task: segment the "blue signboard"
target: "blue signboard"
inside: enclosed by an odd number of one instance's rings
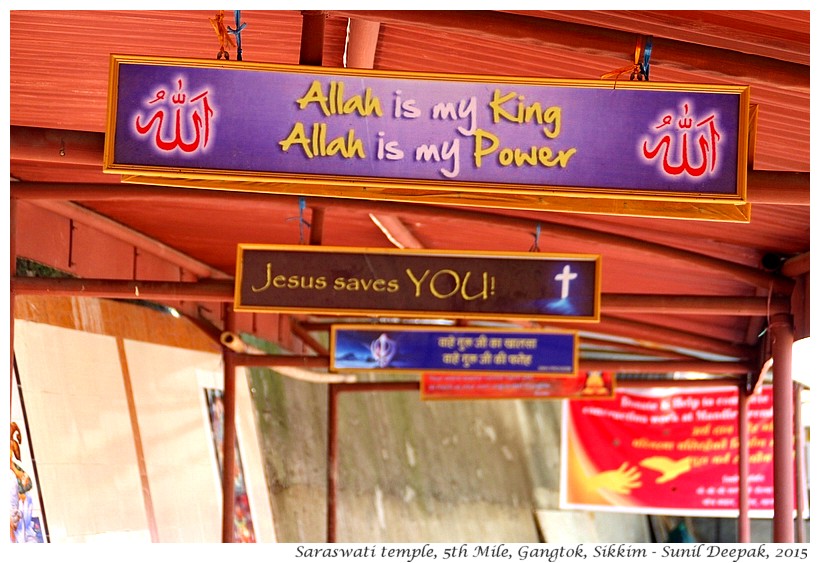
[[[331,330],[330,371],[422,371],[531,374],[573,377],[577,374],[577,337],[575,333],[559,332],[445,327],[416,327],[375,325],[332,325]]]
[[[718,85],[689,85],[620,81],[579,81],[387,72],[247,63],[113,56],[105,171],[138,176],[175,176],[204,182],[229,179],[237,190],[247,184],[305,182],[360,188],[364,186],[488,193],[658,200],[744,204],[748,145],[749,87]]]

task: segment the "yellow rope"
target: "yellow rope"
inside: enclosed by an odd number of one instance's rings
[[[216,34],[219,41],[220,49],[217,55],[217,59],[230,59],[229,53],[226,49],[226,45],[236,48],[235,40],[232,38],[224,21],[224,9],[217,12],[214,18],[208,18]]]

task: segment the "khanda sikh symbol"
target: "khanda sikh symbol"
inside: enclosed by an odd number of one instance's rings
[[[648,161],[660,158],[663,171],[672,176],[688,175],[692,177],[699,177],[713,173],[716,169],[718,162],[718,143],[721,137],[716,124],[716,117],[713,113],[697,121],[689,115],[689,103],[683,103],[683,114],[679,116],[676,123],[671,114],[665,115],[655,129],[662,134],[656,141],[653,148],[649,148],[649,139],[645,138],[642,144],[642,154]]]
[[[379,337],[373,340],[370,345],[370,349],[372,356],[380,368],[387,367],[393,358],[396,352],[396,343],[392,340],[383,332]]]

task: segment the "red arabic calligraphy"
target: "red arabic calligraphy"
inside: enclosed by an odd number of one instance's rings
[[[189,99],[187,94],[183,89],[183,79],[177,79],[177,92],[172,93],[169,100],[167,91],[161,88],[147,104],[149,105],[158,104],[153,107],[154,112],[147,120],[140,114],[136,115],[135,126],[137,133],[144,136],[150,135],[152,130],[156,147],[164,151],[171,151],[178,149],[186,153],[192,153],[207,146],[210,138],[210,122],[215,113],[208,100],[208,91],[206,90]],[[166,124],[166,119],[169,115],[173,121],[172,125]]]
[[[649,148],[647,139],[643,140],[642,150],[643,156],[650,161],[660,157],[663,170],[669,175],[678,176],[685,173],[693,177],[698,177],[715,172],[718,162],[718,142],[721,137],[716,125],[716,116],[712,114],[696,122],[689,114],[689,103],[683,103],[683,112],[675,122],[671,114],[665,115],[655,129],[662,133],[653,148]]]

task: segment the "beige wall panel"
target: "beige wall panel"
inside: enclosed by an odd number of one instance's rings
[[[276,542],[277,538],[270,498],[268,493],[267,482],[264,472],[263,454],[256,421],[257,419],[250,388],[248,371],[243,368],[239,368],[236,375],[236,405],[237,433],[256,536],[258,542]]]
[[[223,376],[221,355],[142,342],[127,340],[125,346],[127,358],[160,542],[221,542],[221,484],[210,429],[204,391],[206,387],[221,389]],[[254,418],[244,371],[240,370],[237,375],[237,432],[257,541],[262,542],[274,541],[271,516],[254,424]]]
[[[124,343],[138,420],[159,540],[163,542],[219,542],[221,538],[221,495],[218,480],[214,475],[214,455],[207,429],[204,396],[197,380],[197,369],[220,370],[220,356],[129,340]]]
[[[149,541],[139,475],[115,338],[18,320],[15,325],[15,349],[32,442],[34,448],[51,541],[57,543],[98,541],[107,534],[128,532],[128,538]]]

